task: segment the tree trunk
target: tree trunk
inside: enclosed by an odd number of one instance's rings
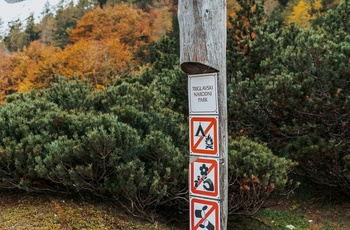
[[[220,169],[220,229],[223,230],[227,229],[228,201],[228,178],[227,180],[228,166],[227,113],[226,71],[226,0],[179,0],[178,7],[178,15],[180,34],[180,64],[183,71],[190,75],[218,72],[217,82],[218,90],[219,140],[219,150],[221,162]]]
[[[178,9],[178,13],[180,32],[180,63],[183,71],[189,74],[197,74],[223,71],[226,67],[226,0],[179,0]]]

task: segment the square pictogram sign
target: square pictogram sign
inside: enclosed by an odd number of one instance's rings
[[[218,116],[190,116],[190,155],[212,156],[217,157],[219,156],[218,145]]]
[[[211,158],[206,158],[202,157],[202,158],[191,157],[190,169],[189,171],[190,175],[190,179],[189,183],[190,187],[190,195],[194,195],[211,198],[212,199],[220,199],[219,194],[219,159]]]
[[[190,229],[193,230],[205,229],[210,230],[219,230],[220,228],[220,208],[219,201],[214,201],[203,199],[191,197],[190,200]]]

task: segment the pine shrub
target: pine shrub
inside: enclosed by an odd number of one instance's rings
[[[250,216],[256,213],[260,208],[269,206],[268,200],[274,195],[275,202],[276,201],[281,198],[285,198],[292,192],[295,187],[295,183],[289,179],[289,175],[296,163],[283,157],[276,157],[266,145],[251,140],[244,136],[236,139],[231,139],[229,143],[229,215]]]
[[[232,76],[228,89],[230,132],[235,135],[245,135],[266,143],[276,155],[286,157],[299,163],[294,172],[299,176],[304,177],[318,184],[331,188],[348,196],[350,192],[349,169],[348,165],[350,143],[348,123],[350,117],[349,108],[349,53],[349,38],[348,20],[343,20],[349,16],[349,0],[346,0],[324,17],[324,25],[319,28],[300,28],[293,23],[286,28],[281,28],[274,22],[269,22],[259,27],[255,27],[255,37],[248,43],[250,61],[254,61],[254,68],[247,70],[238,66],[231,72]]]

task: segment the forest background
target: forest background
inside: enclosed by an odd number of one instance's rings
[[[152,220],[165,210],[184,212],[188,210],[188,126],[187,77],[179,68],[179,41],[177,19],[177,0],[154,1],[80,0],[76,5],[72,3],[53,12],[44,8],[41,23],[35,23],[32,15],[24,23],[17,20],[9,23],[9,32],[3,35],[0,48],[0,189],[20,189],[25,191],[88,195],[112,198],[134,214]],[[350,69],[349,0],[315,0],[289,0],[258,2],[251,0],[229,0],[228,5],[228,38],[227,49],[229,145],[229,213],[238,216],[252,216],[261,208],[288,198],[301,183],[312,183],[314,188],[331,190],[345,199],[350,195],[349,110],[350,106],[349,77]]]

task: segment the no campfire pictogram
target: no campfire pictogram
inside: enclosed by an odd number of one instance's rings
[[[220,214],[219,203],[218,201],[214,201],[196,198],[191,197],[190,202],[190,220],[191,230],[205,229],[206,230],[219,230],[220,228],[219,222],[220,218]]]
[[[190,143],[191,147],[190,149],[192,155],[201,155],[218,156],[218,116],[190,116]]]
[[[219,199],[219,166],[218,159],[208,158],[198,158],[193,161],[191,159],[190,170],[190,179],[189,183],[190,187],[190,195],[195,195],[202,196],[214,199]]]

